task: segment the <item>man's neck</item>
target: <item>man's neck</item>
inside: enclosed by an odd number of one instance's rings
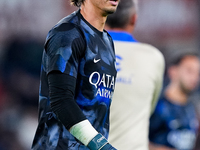
[[[183,105],[187,103],[188,95],[184,93],[178,88],[176,86],[170,85],[169,85],[165,91],[165,95],[167,99],[173,103],[181,105]]]
[[[84,6],[81,6],[81,8],[80,12],[85,19],[94,27],[98,30],[102,32],[104,30],[105,22],[107,18],[107,16],[103,16],[100,12],[92,7],[91,6],[89,10],[88,8],[90,7],[88,5],[86,9],[86,6],[82,5]]]

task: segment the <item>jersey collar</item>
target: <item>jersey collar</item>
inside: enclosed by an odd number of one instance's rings
[[[138,41],[134,39],[132,35],[126,32],[116,31],[118,32],[114,31],[108,31],[109,35],[110,34],[114,41],[121,41],[134,42],[138,42]]]

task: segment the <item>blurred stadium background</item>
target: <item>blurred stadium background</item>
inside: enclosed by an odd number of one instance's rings
[[[40,65],[44,42],[48,32],[60,19],[78,9],[70,5],[68,0],[0,0],[0,150],[29,150],[33,139],[37,124],[37,111],[39,84]],[[171,58],[184,52],[193,51],[200,53],[200,0],[138,0],[138,21],[135,30],[133,34],[136,39],[142,42],[150,43],[159,49],[164,54],[167,65],[169,63]],[[195,97],[198,103],[199,100],[198,94],[200,90],[198,88]]]

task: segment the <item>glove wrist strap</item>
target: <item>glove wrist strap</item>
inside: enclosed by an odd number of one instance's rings
[[[90,143],[86,146],[91,150],[99,150],[105,145],[108,143],[107,139],[99,133],[89,142]]]

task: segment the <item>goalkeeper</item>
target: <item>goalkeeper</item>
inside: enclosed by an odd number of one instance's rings
[[[112,96],[114,91],[116,74],[115,61],[115,53],[112,39],[104,29],[105,22],[108,14],[115,12],[119,1],[107,0],[109,1],[95,0],[72,0],[72,4],[76,6],[82,6],[78,10],[63,19],[50,30],[47,36],[44,48],[42,61],[41,74],[39,98],[39,124],[33,141],[32,148],[34,150],[111,150],[115,150],[115,148],[110,145],[107,140],[109,128],[109,112]]]

